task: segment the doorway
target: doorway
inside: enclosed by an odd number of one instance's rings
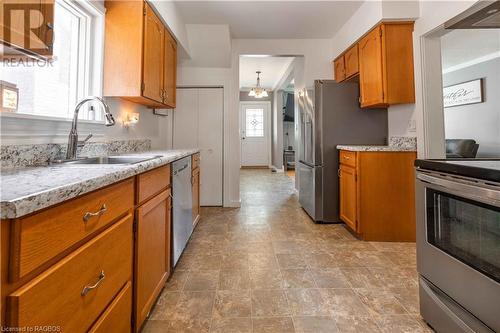
[[[204,88],[190,87],[188,88],[177,88],[177,97],[176,108],[173,114],[173,136],[172,140],[174,149],[186,149],[199,148],[201,156],[200,163],[200,206],[222,206],[223,200],[223,88],[217,87]]]
[[[271,125],[271,102],[240,102],[241,138],[241,167],[269,167],[271,163],[271,133],[270,129]]]

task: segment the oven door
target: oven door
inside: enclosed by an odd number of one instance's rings
[[[418,171],[417,176],[417,213],[417,246],[418,270],[421,275],[471,313],[494,331],[500,331],[500,317],[499,313],[500,297],[500,184],[487,184],[464,178],[449,177],[434,173]]]

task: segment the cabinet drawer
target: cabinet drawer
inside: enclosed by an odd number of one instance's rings
[[[154,195],[159,193],[169,187],[171,183],[171,168],[170,164],[163,166],[141,174],[137,178],[138,182],[137,187],[137,203],[140,204],[150,198]]]
[[[61,332],[86,332],[126,283],[131,280],[132,270],[132,244],[133,240],[132,227],[133,216],[129,214],[118,222],[47,270],[39,276],[7,297],[7,315],[8,325],[16,327],[55,326],[60,326]],[[95,287],[92,289],[85,289],[85,287]]]
[[[134,182],[132,178],[125,181],[88,194],[28,217],[13,221],[12,231],[12,248],[10,266],[10,280],[15,282],[51,259],[57,256],[67,249],[109,224],[133,208],[134,202]],[[98,213],[93,216],[86,213]]]
[[[199,167],[200,165],[200,153],[195,153],[197,154],[192,155],[192,168],[193,170]]]
[[[340,153],[340,163],[343,164],[354,167],[356,167],[356,152],[341,150]]]
[[[115,298],[91,329],[90,328],[89,333],[131,333],[131,320],[132,298],[132,292],[131,283],[127,282],[125,286]]]

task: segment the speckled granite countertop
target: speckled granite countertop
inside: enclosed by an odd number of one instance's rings
[[[337,145],[337,149],[340,150],[354,151],[363,152],[378,152],[376,151],[383,152],[414,152],[416,151],[415,147],[392,146],[369,145]]]
[[[193,154],[200,151],[196,149],[186,150],[151,151],[139,153],[125,154],[129,156],[152,156],[161,155],[161,157],[134,164],[124,165],[100,165],[62,164],[36,167],[14,168],[2,168],[0,179],[0,215],[1,219],[17,218],[106,186]]]
[[[337,150],[344,150],[362,152],[416,152],[417,148],[417,141],[415,137],[399,136],[390,136],[388,145],[337,145]]]

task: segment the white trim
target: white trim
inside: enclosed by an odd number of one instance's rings
[[[10,112],[2,112],[0,115],[0,120],[3,118],[16,118],[30,120],[38,120],[50,122],[50,121],[55,122],[65,122],[70,123],[72,122],[72,118],[55,117],[43,115],[35,114],[20,113]],[[90,120],[83,119],[79,119],[78,122],[79,124],[84,123],[91,124],[95,124],[100,126],[104,125],[104,121]]]
[[[469,67],[480,63],[495,59],[496,58],[500,58],[500,51],[498,51],[479,57],[469,61],[467,61],[457,65],[451,66],[443,70],[443,74],[449,73],[455,71]]]
[[[442,71],[441,62],[441,42],[440,38],[444,31],[444,27],[441,26],[420,37],[421,51],[421,73],[422,95],[423,135],[423,156],[418,156],[421,158],[445,158],[445,137],[444,120]]]
[[[265,105],[267,112],[266,121],[267,119],[267,126],[265,126],[265,131],[267,139],[268,160],[267,163],[269,168],[272,168],[272,149],[271,126],[272,122],[271,113],[271,101],[241,101],[239,109],[240,113],[240,128],[241,126],[241,113],[243,110],[244,105]],[[240,130],[240,152],[241,150],[241,143],[242,145],[241,138],[241,127]],[[242,165],[241,160],[241,155],[240,158],[240,169]]]

